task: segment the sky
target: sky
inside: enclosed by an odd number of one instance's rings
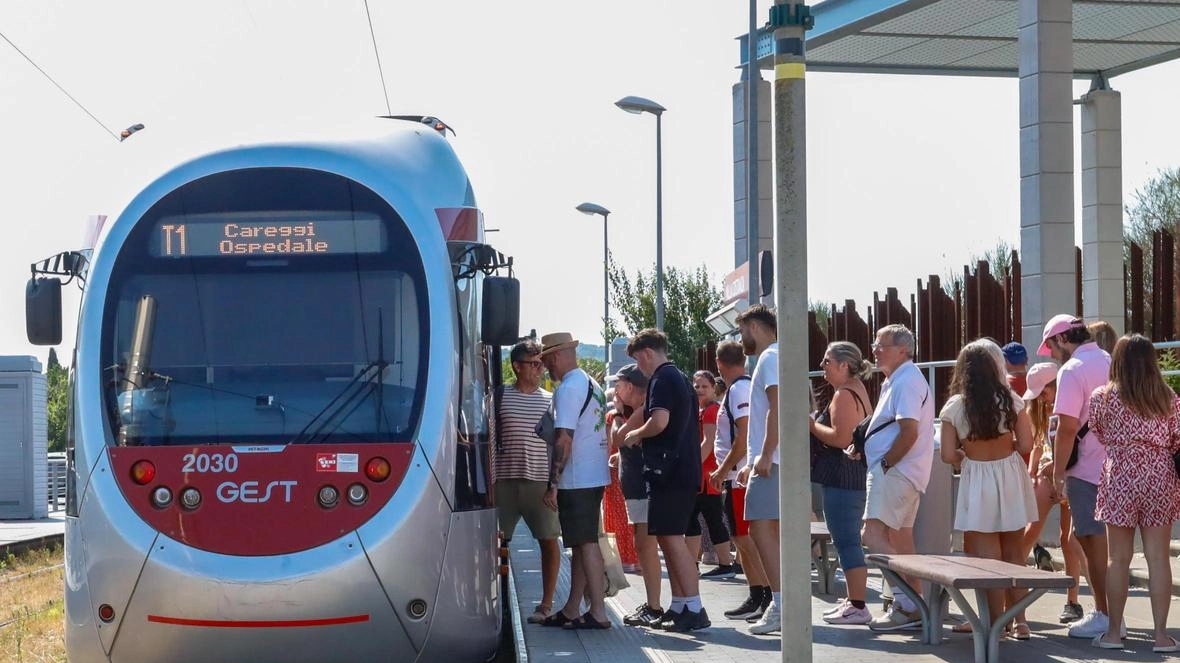
[[[628,270],[651,268],[655,252],[655,118],[622,113],[612,102],[632,94],[663,104],[664,263],[684,269],[704,265],[717,281],[733,268],[732,86],[739,76],[737,35],[747,29],[747,2],[678,3],[662,0],[604,0],[588,5],[522,0],[509,3],[369,0],[392,113],[437,115],[457,129],[453,143],[469,174],[496,248],[514,256],[522,287],[522,330],[564,331],[596,343],[601,329],[602,221],[573,210],[587,200],[611,209],[611,253]],[[201,2],[6,0],[0,4],[0,30],[114,132],[139,121],[147,128],[122,144],[81,111],[10,46],[0,40],[0,222],[8,237],[0,247],[0,354],[47,354],[25,340],[23,293],[30,263],[80,245],[88,215],[117,215],[136,193],[175,165],[218,148],[317,135],[387,111],[362,0],[208,0]],[[807,80],[809,293],[814,300],[871,302],[873,292],[896,286],[907,300],[917,278],[945,274],[1003,239],[1016,245],[1019,233],[1017,80],[809,73]],[[1180,63],[1171,62],[1111,80],[1123,96],[1123,191],[1125,200],[1160,168],[1180,166],[1180,135],[1173,116],[1180,103]],[[67,293],[63,358],[72,350],[77,290]],[[1080,240],[1080,165],[1076,165],[1076,225]],[[1089,86],[1077,80],[1075,97]]]

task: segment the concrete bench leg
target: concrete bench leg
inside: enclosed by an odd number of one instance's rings
[[[988,621],[989,609],[986,592],[980,590],[976,590],[977,600],[981,612],[977,614],[960,590],[948,586],[947,590],[953,600],[971,625],[974,645],[974,657],[975,663],[988,663],[988,644],[987,639],[989,634]]]
[[[1036,600],[1046,593],[1047,589],[1033,589],[997,618],[990,629],[987,654],[987,663],[1000,663],[998,643],[999,634],[1006,624],[1010,621],[1021,611],[1025,609]]]
[[[820,555],[816,562],[818,585],[820,592],[824,594],[834,594],[836,589],[835,576],[837,561],[831,556],[827,541],[819,540]]]

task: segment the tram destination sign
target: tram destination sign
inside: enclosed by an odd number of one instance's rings
[[[332,212],[289,212],[284,211],[187,215],[166,217],[157,222],[151,237],[149,248],[150,256],[163,258],[316,255],[379,253],[385,251],[387,241],[384,225],[377,215],[370,213]]]

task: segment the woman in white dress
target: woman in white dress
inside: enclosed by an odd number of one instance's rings
[[[961,471],[954,526],[964,534],[964,548],[969,555],[1024,565],[1023,537],[1026,526],[1038,518],[1034,487],[1021,454],[1030,452],[1032,444],[1031,424],[1020,397],[1009,389],[1002,370],[1002,355],[999,346],[986,338],[965,345],[958,357],[950,387],[950,397],[941,411],[941,457],[945,463],[961,466]],[[1023,596],[1023,590],[988,590],[989,613],[994,618]],[[1024,640],[1030,637],[1029,627],[1022,612],[1016,616],[1015,638]]]

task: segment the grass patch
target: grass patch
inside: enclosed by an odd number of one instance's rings
[[[64,634],[63,574],[62,568],[50,568],[63,563],[63,555],[60,545],[53,548],[30,551],[0,559],[0,663],[41,663],[65,661]]]

